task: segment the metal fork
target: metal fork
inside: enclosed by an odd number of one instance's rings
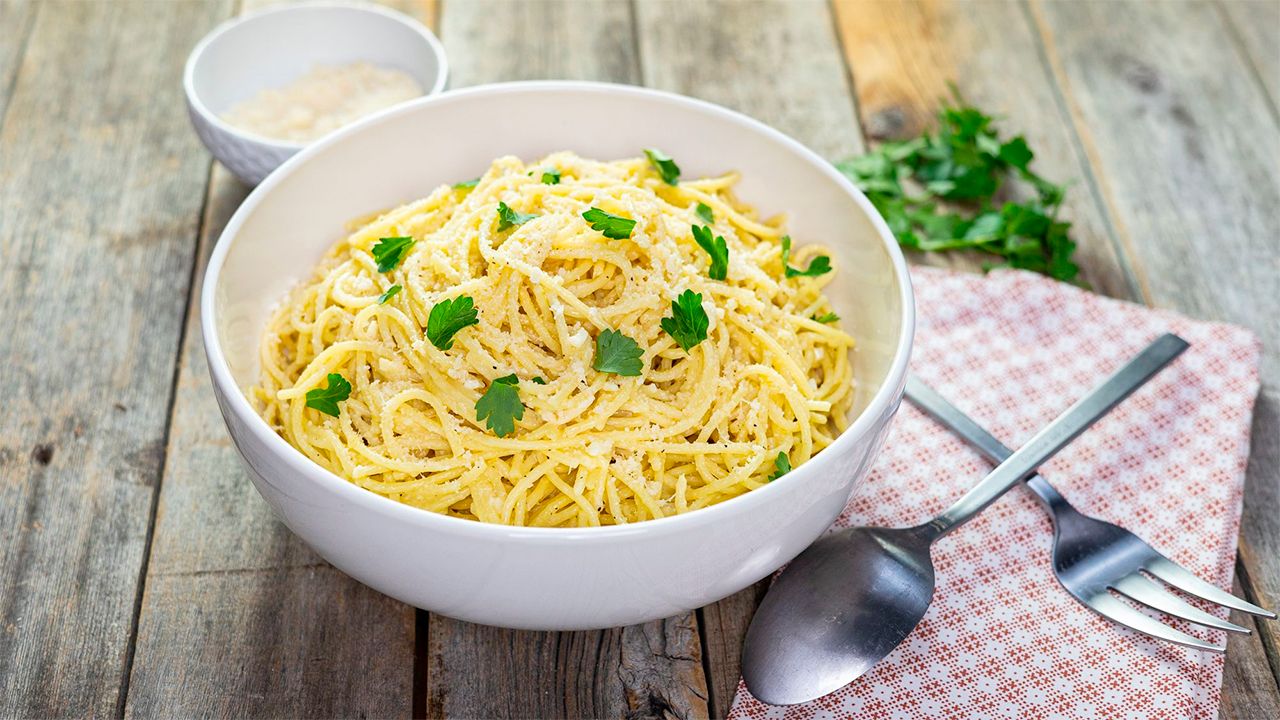
[[[1221,619],[1188,604],[1164,588],[1155,578],[1188,594],[1216,604],[1273,620],[1276,614],[1238,598],[1206,582],[1167,558],[1134,534],[1114,524],[1082,514],[1073,507],[1038,473],[1024,481],[1053,517],[1054,533],[1053,562],[1055,575],[1066,591],[1088,608],[1111,621],[1157,639],[1214,652],[1225,652],[1225,646],[1206,642],[1172,628],[1114,597],[1113,591],[1160,612],[1204,626],[1249,635],[1249,629]],[[906,384],[906,398],[963,439],[992,461],[1001,462],[1013,452],[919,379],[911,375]]]

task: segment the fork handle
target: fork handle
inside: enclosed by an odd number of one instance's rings
[[[950,507],[919,529],[930,541],[949,533],[988,506],[1014,485],[1035,472],[1036,468],[1059,451],[1146,382],[1186,349],[1188,344],[1176,335],[1166,334],[1158,338],[1101,384],[1075,403],[995,468],[987,477]]]
[[[1007,447],[948,400],[912,373],[906,380],[905,395],[915,406],[960,437],[987,459],[1000,464],[1013,454],[1013,450]],[[1025,484],[1051,510],[1069,507],[1067,501],[1041,476],[1034,474],[1026,479]]]

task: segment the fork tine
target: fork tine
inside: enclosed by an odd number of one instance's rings
[[[1141,574],[1135,573],[1121,579],[1111,586],[1114,590],[1138,602],[1169,615],[1202,625],[1226,631],[1250,635],[1251,630],[1222,619],[1192,606],[1178,598]]]
[[[1223,606],[1266,618],[1275,619],[1275,613],[1236,597],[1201,579],[1165,557],[1159,556],[1144,565],[1145,569],[1163,581],[1189,594]]]
[[[1153,619],[1115,598],[1107,590],[1088,597],[1086,604],[1097,613],[1112,621],[1136,631],[1154,638],[1198,649],[1220,653],[1225,653],[1225,646],[1216,645],[1196,638],[1171,628]]]

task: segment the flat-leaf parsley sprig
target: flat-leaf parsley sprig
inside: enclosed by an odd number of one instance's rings
[[[692,232],[696,243],[707,252],[711,259],[708,275],[714,280],[725,281],[727,274],[729,253],[724,236],[714,236],[710,226],[701,226],[693,225]]]
[[[626,239],[630,238],[637,220],[611,214],[596,207],[592,207],[581,216],[589,223],[592,229],[602,233],[607,239]]]
[[[454,336],[463,329],[469,326],[478,324],[478,313],[470,296],[463,295],[453,300],[445,299],[435,304],[429,313],[426,331],[427,339],[440,350],[447,351],[452,348]]]
[[[605,329],[597,337],[593,368],[597,371],[617,374],[623,376],[640,376],[643,367],[642,358],[644,351],[635,340],[615,330]]]
[[[377,264],[378,272],[383,273],[389,272],[399,265],[403,258],[416,242],[413,237],[385,237],[379,239],[373,247],[371,252]]]
[[[525,409],[519,397],[518,386],[518,378],[514,373],[493,380],[487,390],[478,400],[475,405],[477,421],[485,421],[487,428],[492,430],[500,439],[514,432],[515,422],[522,419]]]
[[[337,418],[340,414],[337,402],[346,401],[350,395],[352,388],[351,384],[339,373],[328,373],[327,378],[327,387],[308,390],[305,395],[305,406]]]
[[[645,148],[644,152],[650,163],[657,172],[665,183],[673,186],[678,184],[679,177],[681,173],[680,169],[674,160],[661,151],[655,148]]]
[[[792,268],[789,264],[792,241],[789,235],[784,235],[781,239],[781,256],[784,269],[784,277],[789,278],[800,276],[813,277],[819,276],[831,271],[832,267],[828,256],[820,255],[813,258],[807,268],[803,269]]]
[[[687,289],[671,302],[672,315],[661,319],[660,326],[666,332],[687,352],[707,338],[707,333],[709,326],[709,318],[702,304],[702,295]]]
[[[1002,261],[987,266],[1027,269],[1064,281],[1076,280],[1079,269],[1072,259],[1076,244],[1068,235],[1071,224],[1057,218],[1066,190],[1030,170],[1034,154],[1022,136],[1003,139],[993,126],[994,119],[976,108],[957,103],[940,109],[937,129],[910,140],[883,143],[870,153],[837,164],[837,168],[861,188],[883,216],[902,247],[923,251],[974,250]],[[1009,200],[1005,185],[1016,178],[1033,190],[1030,200]]]
[[[402,291],[402,285],[398,284],[394,284],[380,295],[377,301],[378,304],[384,304],[393,297]]]
[[[497,231],[501,232],[511,227],[517,226],[539,217],[537,214],[529,214],[517,212],[511,208],[504,202],[500,201],[498,205],[498,220]]]
[[[702,202],[698,202],[695,208],[695,213],[699,218],[703,220],[705,224],[710,225],[714,224],[714,214],[711,207]]]
[[[788,456],[785,452],[779,452],[774,461],[775,471],[767,477],[770,482],[778,479],[788,473],[793,469]]]

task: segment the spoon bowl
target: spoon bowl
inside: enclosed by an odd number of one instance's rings
[[[919,528],[896,529],[860,527],[829,534],[813,544],[786,568],[764,599],[745,638],[743,665],[744,679],[755,697],[770,704],[787,705],[799,703],[837,690],[892,652],[920,622],[931,603],[935,580],[929,553],[930,535]],[[775,621],[793,616],[814,619],[806,624]]]

